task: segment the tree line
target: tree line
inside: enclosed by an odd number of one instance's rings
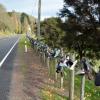
[[[28,31],[34,32],[35,24],[35,18],[34,17],[29,15],[25,13],[21,13],[13,11],[11,12],[7,12],[5,7],[1,4],[0,5],[0,31],[3,32],[8,32],[6,31],[18,33],[23,33],[30,32]]]

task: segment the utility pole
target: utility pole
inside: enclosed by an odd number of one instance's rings
[[[41,0],[39,0],[38,3],[38,18],[37,31],[37,36],[39,40],[40,37],[40,26],[41,14]]]

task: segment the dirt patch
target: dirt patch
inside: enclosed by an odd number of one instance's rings
[[[35,54],[35,52],[31,49],[29,49],[29,51],[26,55],[25,53],[26,57],[25,58],[27,62],[28,66],[26,67],[26,71],[24,73],[24,83],[23,81],[24,85],[24,91],[26,94],[32,96],[30,97],[34,99],[31,100],[41,100],[42,99],[40,94],[40,90],[43,89],[43,88],[46,83],[47,77],[46,78],[47,74],[47,68],[41,64],[40,60],[39,59]]]

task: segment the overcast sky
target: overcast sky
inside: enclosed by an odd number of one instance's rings
[[[0,0],[0,3],[4,5],[8,11],[10,11],[14,10],[18,12],[25,12],[36,17],[37,15],[37,10],[38,6],[37,8],[38,2],[38,0]],[[42,2],[42,14],[41,12],[42,19],[45,18],[53,16],[57,16],[58,11],[59,13],[59,8],[60,10],[63,6],[63,0],[41,0]]]

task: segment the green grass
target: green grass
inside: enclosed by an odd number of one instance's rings
[[[20,48],[25,46],[25,40],[27,45],[29,48],[31,46],[29,42],[28,37],[27,39],[25,35],[22,35],[20,40],[19,45]]]
[[[54,91],[47,90],[43,90],[41,91],[42,99],[45,100],[67,100],[69,99],[65,97],[53,92]]]
[[[25,43],[26,40],[28,45],[29,45],[29,43],[25,36],[26,35],[21,35],[20,42],[19,40],[18,46],[19,52],[22,52],[20,56],[23,57],[23,54]],[[26,73],[28,67],[25,65],[23,59],[22,61],[22,66],[19,68],[21,68],[21,72],[24,74]]]
[[[56,60],[52,59],[50,61],[50,77],[54,78],[55,74],[55,61]]]

